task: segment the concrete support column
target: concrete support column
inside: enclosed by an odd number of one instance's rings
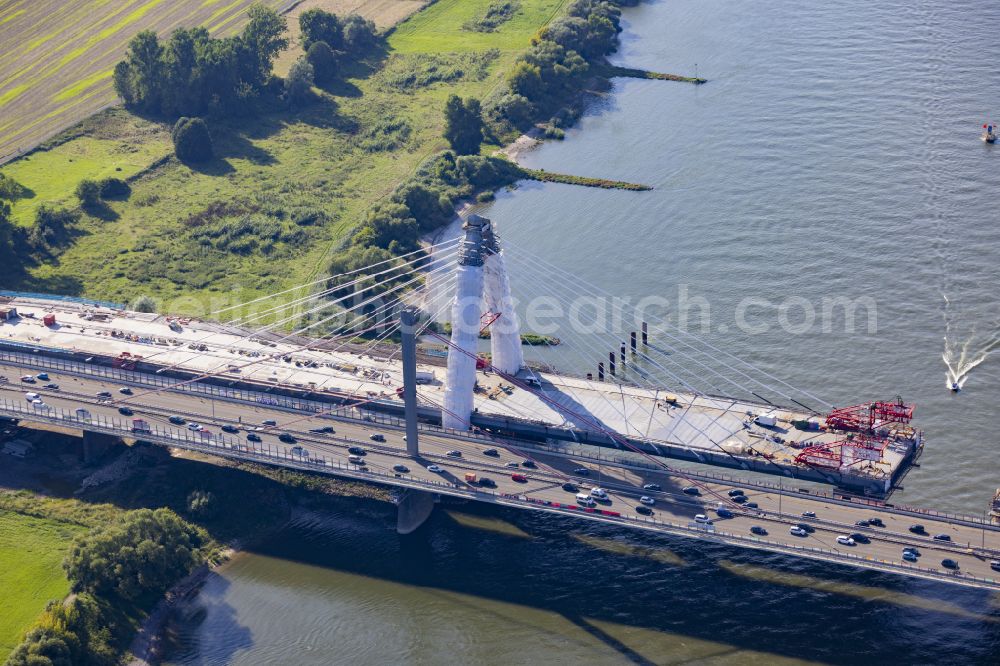
[[[409,534],[415,531],[430,517],[437,499],[433,493],[419,490],[407,489],[397,501],[397,533],[401,535]]]
[[[419,456],[418,435],[418,417],[416,389],[416,348],[415,331],[418,319],[418,311],[414,308],[405,308],[401,313],[401,334],[403,374],[403,391],[407,454],[414,457]]]

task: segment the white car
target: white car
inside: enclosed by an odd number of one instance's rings
[[[790,534],[794,536],[803,537],[808,536],[808,532],[805,530],[797,526],[792,526],[789,531]]]
[[[40,399],[40,395],[38,393],[32,392],[28,392],[25,394],[25,398],[30,402],[32,402]]]
[[[187,426],[189,430],[196,431],[200,431],[204,429],[205,428],[201,425],[196,423],[189,423]]]
[[[599,499],[607,499],[608,497],[607,493],[604,489],[597,487],[591,488],[590,495],[593,497]]]
[[[710,520],[707,515],[703,514],[697,514],[694,518],[695,522],[702,523],[708,523],[711,521]]]
[[[50,408],[50,406],[41,400],[34,400],[31,404],[37,409],[41,409],[46,410]]]
[[[427,470],[433,473],[439,473],[443,472],[443,468],[438,465],[434,464],[427,466]]]
[[[854,546],[856,542],[850,537],[845,535],[837,536],[837,543],[848,546]]]
[[[651,506],[655,505],[655,499],[651,497],[647,496],[643,496],[639,499],[641,503],[646,505]]]

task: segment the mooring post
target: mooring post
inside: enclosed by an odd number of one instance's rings
[[[604,381],[605,377],[605,370],[603,362],[598,362],[598,381]]]
[[[609,365],[608,369],[611,376],[616,376],[616,367],[615,354],[612,350],[609,354]]]
[[[648,329],[647,322],[643,321],[641,324],[641,328],[642,342],[643,346],[648,346]]]
[[[637,354],[637,334],[634,330],[630,334],[631,353],[633,356]]]
[[[415,457],[419,455],[417,417],[416,382],[416,348],[415,331],[419,313],[416,308],[406,307],[401,312],[401,337],[403,372],[403,389],[404,411],[406,430],[406,448],[409,455]]]

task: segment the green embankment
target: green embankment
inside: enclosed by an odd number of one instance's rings
[[[35,620],[50,600],[63,598],[69,591],[69,584],[62,568],[62,561],[74,536],[86,529],[76,524],[0,510],[0,589],[2,596],[0,603],[0,663],[4,662],[9,654],[20,641],[23,633]]]
[[[580,176],[551,172],[538,169],[522,169],[526,179],[544,182],[551,182],[606,189],[619,189],[631,191],[648,191],[654,188],[648,185],[608,179]]]
[[[650,71],[646,70],[616,66],[609,66],[605,74],[609,77],[622,77],[683,82],[698,84],[703,84],[708,81],[702,78]]]
[[[560,12],[566,0],[523,0],[518,13],[491,33],[470,32],[460,27],[472,16],[481,14],[492,0],[441,0],[399,25],[390,37],[385,59],[353,68],[345,80],[323,93],[321,101],[298,111],[276,110],[256,117],[210,122],[218,159],[196,170],[165,157],[170,155],[168,125],[147,122],[118,109],[89,120],[86,132],[2,168],[36,194],[13,204],[17,221],[29,222],[40,203],[75,204],[73,192],[80,178],[138,174],[129,200],[110,202],[111,215],[83,217],[70,243],[54,261],[45,260],[18,273],[0,275],[5,288],[72,293],[127,302],[144,293],[158,298],[161,310],[199,315],[320,277],[335,252],[373,204],[385,199],[398,184],[409,178],[424,159],[448,146],[442,137],[444,101],[452,94],[485,98],[497,88],[534,33]],[[274,234],[267,242],[235,243],[221,249],[218,241],[204,233],[209,226],[238,223],[246,215],[266,218]]]

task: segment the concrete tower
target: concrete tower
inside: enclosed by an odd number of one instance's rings
[[[491,224],[484,234],[487,254],[484,263],[484,298],[486,309],[500,316],[490,325],[492,365],[501,372],[509,374],[516,374],[524,364],[521,344],[519,323],[512,300],[508,275],[504,256]]]
[[[460,250],[454,299],[451,317],[451,347],[448,356],[446,388],[442,423],[445,428],[464,430],[469,428],[474,402],[477,339],[481,324],[481,307],[483,287],[483,265],[485,257],[484,226],[489,228],[489,221],[477,216],[470,216],[463,226],[465,236]]]

